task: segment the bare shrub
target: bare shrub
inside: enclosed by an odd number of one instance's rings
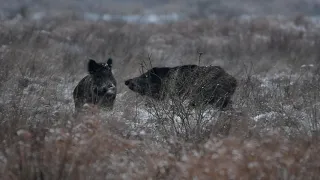
[[[159,128],[160,133],[166,137],[172,137],[180,138],[185,141],[201,141],[207,138],[211,133],[214,119],[219,113],[210,108],[215,107],[221,110],[225,108],[230,107],[231,99],[236,87],[236,80],[232,76],[228,74],[220,67],[215,67],[209,68],[192,65],[172,68],[153,68],[144,73],[140,76],[132,79],[126,80],[125,83],[130,89],[142,95],[145,95],[152,99],[147,99],[148,112],[154,120],[152,123],[156,123]],[[153,67],[150,59],[146,62],[142,61],[141,67],[143,73],[146,65]],[[201,60],[201,53],[199,56],[199,64]]]
[[[0,70],[0,170],[1,179],[184,179],[286,179],[317,179],[319,175],[319,150],[318,146],[319,132],[319,35],[317,26],[305,16],[309,24],[305,27],[292,19],[260,18],[251,17],[247,19],[235,17],[209,20],[191,21],[158,25],[145,25],[99,22],[86,22],[71,16],[51,18],[36,22],[23,20],[16,24],[4,21],[1,25]],[[134,95],[121,85],[115,102],[116,106],[114,112],[104,112],[90,106],[83,114],[73,115],[72,90],[85,72],[84,68],[88,58],[106,59],[108,55],[115,56],[114,71],[117,81],[121,82],[139,72],[141,59],[152,57],[152,65],[170,66],[190,63],[204,65],[221,65],[238,79],[239,85],[232,99],[234,109],[223,112],[213,110],[204,105],[194,109],[188,105],[185,96],[160,102],[151,101]],[[203,52],[199,61],[197,52]]]

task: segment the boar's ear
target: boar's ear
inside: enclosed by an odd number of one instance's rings
[[[107,61],[107,65],[111,68],[112,67],[112,63],[113,61],[110,57]]]
[[[88,71],[91,75],[92,74],[98,71],[101,67],[102,66],[97,63],[96,62],[95,60],[91,59],[89,59],[88,67]]]

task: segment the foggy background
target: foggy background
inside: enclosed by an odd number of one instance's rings
[[[319,11],[320,2],[315,0],[116,0],[36,0],[30,1],[0,0],[0,180],[32,180],[61,179],[75,180],[136,179],[291,179],[299,180],[320,179],[320,21]],[[233,109],[221,112],[210,107],[191,109],[183,103],[169,100],[158,102],[137,94],[124,85],[125,80],[140,75],[144,69],[160,66],[173,67],[187,64],[195,64],[203,66],[220,66],[237,79],[239,85],[232,99]],[[113,111],[105,112],[94,105],[86,105],[83,113],[77,114],[74,110],[73,90],[82,78],[86,77],[88,58],[104,63],[110,56],[113,60],[113,72],[117,82],[117,96]]]
[[[170,21],[171,20],[191,19],[208,18],[218,16],[226,16],[230,17],[242,15],[255,15],[262,16],[271,14],[274,15],[299,15],[318,16],[320,13],[320,0],[272,0],[268,1],[262,0],[116,0],[118,1],[110,0],[30,0],[9,0],[1,0],[0,15],[1,19],[11,19],[17,17],[19,14],[26,18],[36,19],[40,19],[47,16],[52,16],[63,13],[71,13],[78,18],[84,18],[87,20],[97,20],[101,19],[108,20],[115,20],[137,21],[137,15],[162,15],[162,17],[152,17],[152,20],[145,20],[152,22],[158,22],[159,19],[165,18]],[[130,16],[135,15],[135,17]]]

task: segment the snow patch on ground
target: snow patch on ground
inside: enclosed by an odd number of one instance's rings
[[[259,121],[263,119],[270,119],[268,120],[273,119],[274,119],[274,117],[278,114],[275,112],[269,112],[261,114],[260,114],[256,116],[253,118],[256,122]]]
[[[89,21],[101,21],[116,22],[120,21],[128,23],[147,24],[161,24],[171,22],[175,22],[180,20],[184,18],[183,17],[177,13],[161,14],[156,14],[152,13],[137,15],[139,14],[126,15],[106,14],[101,14],[93,12],[85,12],[81,15],[84,20]],[[50,13],[46,12],[36,12],[32,14],[31,13],[30,19],[35,20],[41,20],[47,17],[54,16]]]

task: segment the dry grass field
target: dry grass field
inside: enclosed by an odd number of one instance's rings
[[[0,27],[0,180],[41,180],[66,179],[71,180],[94,179],[268,179],[286,179],[295,180],[318,179],[320,175],[320,148],[319,144],[320,122],[320,23],[315,17],[299,15],[283,16],[219,16],[212,18],[201,18],[184,20],[163,24],[137,24],[120,22],[86,21],[69,13],[63,13],[38,20],[22,19],[1,20]],[[233,98],[233,109],[223,112],[211,109],[188,110],[183,106],[168,102],[151,102],[151,106],[146,106],[146,98],[139,96],[128,89],[124,84],[125,79],[140,75],[142,63],[147,69],[151,66],[173,66],[185,64],[199,64],[204,65],[219,65],[238,79],[239,85]],[[86,111],[81,114],[75,114],[72,92],[77,83],[87,74],[86,67],[89,57],[101,62],[106,61],[111,56],[114,61],[114,74],[118,84],[118,92],[113,112],[100,111],[98,107],[88,106]],[[203,53],[199,59],[199,52]]]

